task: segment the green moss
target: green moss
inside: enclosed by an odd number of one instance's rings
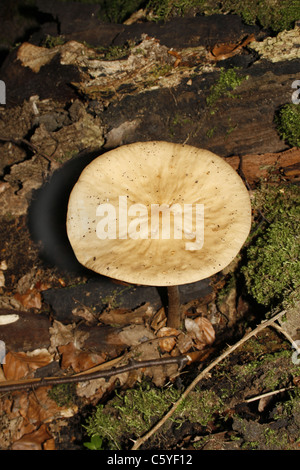
[[[168,64],[162,65],[157,64],[159,65],[154,66],[152,70],[150,71],[151,77],[154,81],[161,77],[166,75],[170,73],[172,69],[172,65]]]
[[[265,28],[271,29],[275,32],[277,32],[292,28],[295,21],[300,17],[300,5],[298,0],[246,0],[243,2],[238,2],[234,0],[224,1],[223,4],[230,8],[231,7],[233,12],[241,16],[246,24],[258,24]]]
[[[48,392],[49,397],[55,401],[58,406],[66,406],[72,403],[73,403],[74,399],[76,395],[75,388],[75,384],[69,383],[71,384],[64,384],[54,385]]]
[[[260,227],[253,237],[246,251],[247,263],[242,269],[248,291],[258,303],[270,308],[282,303],[287,304],[293,299],[293,303],[300,298],[299,288],[300,284],[300,265],[299,261],[300,255],[299,230],[300,214],[300,188],[296,186],[271,185],[264,185],[257,192],[254,205],[264,216],[266,221],[264,225]]]
[[[144,434],[160,419],[165,415],[175,401],[179,399],[181,393],[176,389],[172,387],[159,389],[152,387],[145,387],[141,386],[136,389],[131,389],[126,391],[112,399],[106,406],[99,405],[92,416],[90,416],[85,426],[88,436],[96,435],[102,439],[108,449],[121,449],[123,443],[131,439],[134,439]],[[202,391],[193,391],[180,405],[170,420],[170,425],[175,424],[178,428],[187,420],[193,423],[196,422],[204,426],[213,418],[213,414],[221,409],[223,405],[221,400],[213,391],[207,390]]]
[[[234,274],[235,273],[230,273],[224,285],[217,293],[217,305],[220,306],[226,299],[230,293],[232,289],[234,289],[236,286],[236,278]]]
[[[223,402],[219,396],[217,396],[215,392],[211,390],[196,390],[189,395],[180,405],[177,410],[173,418],[175,422],[181,424],[187,419],[193,423],[198,423],[203,426],[207,426],[207,425],[213,418],[214,413],[222,411],[223,407]]]
[[[145,388],[141,386],[139,388],[129,390],[111,400],[105,408],[101,405],[97,406],[94,414],[90,416],[85,427],[89,436],[98,435],[106,444],[109,449],[120,449],[123,440],[132,436],[135,437],[139,436],[146,432],[153,424],[161,418],[171,405],[175,401],[179,398],[179,392],[172,388],[165,389]]]
[[[277,124],[277,128],[280,135],[282,139],[292,146],[300,147],[300,105],[290,103],[283,106],[280,110],[278,114],[275,119]]]
[[[212,85],[209,91],[209,94],[206,99],[206,103],[210,108],[211,115],[215,113],[217,109],[216,105],[219,100],[224,97],[231,98],[236,98],[238,95],[232,93],[244,80],[249,77],[238,75],[236,68],[232,68],[227,70],[221,68],[219,77],[215,84]]]
[[[268,448],[274,450],[278,449],[279,450],[286,449],[289,443],[288,434],[284,431],[286,430],[281,430],[273,429],[267,426],[265,430],[264,428],[264,434],[266,446]]]
[[[283,402],[280,402],[277,404],[276,411],[274,414],[274,419],[278,420],[283,418],[288,419],[292,417],[295,421],[298,426],[300,426],[300,391],[298,387],[293,390],[289,391],[289,399]],[[300,440],[300,435],[297,439]]]
[[[298,0],[245,0],[241,2],[237,0],[225,0],[218,2],[211,0],[150,0],[147,6],[147,10],[151,14],[150,18],[156,21],[165,21],[175,16],[182,16],[191,11],[195,13],[207,15],[218,14],[236,14],[240,16],[246,24],[258,24],[265,28],[271,29],[275,32],[277,32],[292,28],[295,22],[300,16],[300,5]]]
[[[147,12],[151,13],[150,18],[154,21],[166,21],[172,17],[177,16],[184,16],[187,10],[191,8],[195,2],[192,0],[150,0],[147,5]],[[205,0],[197,0],[200,8],[205,5]]]
[[[102,8],[101,19],[114,23],[121,23],[131,16],[131,14],[138,10],[142,7],[146,0],[104,0],[104,3],[102,0]]]
[[[172,119],[170,121],[169,130],[170,136],[173,136],[177,134],[179,129],[184,126],[190,126],[192,127],[194,122],[193,121],[190,117],[183,115],[179,113],[176,113]]]
[[[103,404],[98,405],[94,413],[88,418],[87,423],[84,427],[86,429],[87,435],[91,437],[96,435],[104,444],[105,448],[113,450],[120,449],[119,440],[121,436],[120,428],[120,424],[116,416],[106,412]]]
[[[57,46],[62,45],[66,42],[65,38],[62,36],[55,36],[47,35],[47,36],[42,45],[44,47],[48,48],[52,48]]]

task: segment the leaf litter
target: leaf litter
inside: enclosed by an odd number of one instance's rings
[[[120,342],[126,345],[125,353],[109,361],[107,354],[85,350],[84,345],[90,333],[78,330],[77,323],[67,324],[54,320],[50,329],[50,345],[48,349],[38,349],[33,351],[21,352],[8,351],[2,364],[0,377],[1,383],[10,383],[36,377],[36,373],[46,375],[51,366],[60,375],[68,375],[81,374],[103,368],[118,367],[134,361],[142,361],[186,353],[195,349],[195,340],[186,333],[165,327],[165,315],[161,308],[156,312],[148,304],[131,311],[117,309],[103,312],[99,317],[98,329],[102,319],[106,322],[117,323],[120,330],[118,336]],[[76,385],[75,398],[70,406],[59,406],[49,395],[50,386],[43,386],[27,392],[13,392],[10,396],[4,395],[1,401],[0,415],[5,418],[2,422],[0,436],[0,447],[18,450],[26,450],[55,449],[55,437],[60,428],[66,426],[68,422],[66,418],[73,416],[78,412],[77,400],[82,400],[84,404],[95,405],[113,392],[116,388],[120,390],[133,387],[147,378],[157,387],[162,387],[169,381],[174,382],[180,374],[177,364],[145,367],[114,375],[108,379],[82,380]],[[83,315],[80,320],[89,323],[90,317]],[[204,348],[206,340],[204,336],[201,339]],[[150,326],[151,320],[156,329]],[[25,303],[25,309],[30,307]],[[33,308],[37,310],[36,303]]]
[[[134,310],[107,307],[99,316],[84,304],[73,310],[74,324],[64,324],[53,319],[50,331],[50,346],[46,349],[38,349],[19,351],[9,350],[0,369],[0,383],[44,376],[66,376],[123,365],[129,361],[189,354],[197,368],[205,353],[210,357],[211,347],[218,338],[218,333],[228,326],[237,328],[240,310],[247,311],[246,301],[236,298],[236,291],[232,289],[223,303],[217,307],[213,297],[200,305],[200,309],[186,307],[185,331],[166,329],[166,316],[163,308],[156,311],[149,305],[144,305]],[[79,109],[78,118],[72,119],[73,110],[68,111],[50,100],[42,100],[33,96],[20,110],[13,109],[13,129],[20,133],[21,138],[33,131],[31,144],[41,151],[32,157],[18,144],[11,142],[2,125],[1,132],[7,140],[3,146],[1,159],[10,171],[0,184],[1,214],[6,214],[8,209],[12,211],[12,217],[25,216],[33,189],[40,187],[48,174],[49,166],[41,154],[52,157],[51,169],[57,168],[66,154],[76,147],[79,152],[82,148],[82,134],[86,137],[85,146],[94,147],[103,141],[103,129],[100,121],[87,113],[85,105],[76,101],[73,108]],[[76,386],[74,400],[71,405],[59,405],[49,394],[50,387],[41,387],[29,392],[17,392],[2,394],[0,401],[1,428],[0,433],[0,445],[2,449],[27,450],[53,450],[58,445],[55,441],[63,428],[68,426],[68,419],[78,412],[78,400],[82,400],[81,405],[94,405],[105,399],[116,389],[121,390],[132,387],[146,378],[159,388],[169,382],[173,383],[182,376],[176,364],[134,370],[113,376],[108,380],[103,378],[79,382]],[[51,51],[44,48],[34,49],[27,44],[18,50],[19,60],[36,72],[56,53],[60,54],[62,63],[77,63],[84,75],[81,83],[73,84],[84,97],[106,100],[107,85],[115,84],[113,89],[132,81],[132,74],[141,77],[136,81],[139,89],[147,82],[150,89],[158,86],[171,88],[179,82],[178,66],[196,67],[207,53],[204,49],[195,50],[171,51],[158,43],[152,38],[144,37],[140,46],[133,46],[127,60],[108,61],[98,57],[96,51],[74,41]],[[1,252],[0,273],[0,307],[14,309],[12,315],[17,315],[18,309],[36,313],[36,319],[44,308],[42,291],[53,286],[68,287],[68,283],[50,270],[28,269],[37,262],[35,250],[28,250],[32,243],[24,235],[24,227],[21,223],[15,227],[10,242],[6,240]],[[80,324],[100,328],[107,325],[117,329],[115,337],[120,343],[121,353],[113,358],[108,352],[86,347],[87,331],[79,328]],[[251,37],[239,43],[216,45],[210,52],[206,69],[212,69],[214,61],[232,57],[253,41]],[[47,115],[57,109],[59,116],[70,120],[69,125],[63,126],[58,123],[58,129],[53,132]],[[189,79],[193,71],[182,68],[179,73]],[[114,79],[103,86],[103,71]],[[17,247],[16,236],[22,232],[23,244]],[[260,408],[268,408],[267,402],[260,398]],[[20,261],[21,254],[26,253],[26,263]],[[12,226],[12,221],[4,220],[3,225]],[[16,261],[12,256],[12,251],[17,251]],[[39,121],[32,127],[34,118]],[[116,69],[124,72],[116,75]],[[82,126],[85,132],[77,132]],[[202,442],[200,437],[193,442]]]

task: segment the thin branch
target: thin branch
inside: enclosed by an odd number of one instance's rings
[[[283,329],[285,328],[283,328],[277,324],[274,323],[272,326],[273,327],[277,330],[283,335],[284,335],[291,344],[294,349],[299,353],[300,353],[300,348],[298,345],[289,334],[288,332]]]
[[[279,389],[274,391],[268,392],[265,393],[251,398],[246,400],[245,399],[246,403],[250,403],[262,399],[260,398],[264,398],[278,394],[286,391],[291,390],[295,388],[295,386],[289,386],[291,387],[287,387]]]
[[[268,326],[272,324],[286,313],[284,310],[270,319],[263,322],[259,325],[253,330],[232,346],[226,350],[215,360],[199,374],[183,393],[179,399],[175,402],[169,411],[150,431],[140,438],[136,440],[131,450],[136,450],[157,431],[174,413],[179,406],[188,395],[203,378],[218,364],[235,350],[252,337],[256,335],[261,331]]]
[[[54,377],[49,377],[26,380],[22,380],[12,383],[1,385],[0,383],[0,392],[8,392],[19,391],[52,385],[56,385],[70,383],[75,383],[92,380],[100,378],[109,378],[138,368],[155,367],[171,364],[178,364],[180,371],[192,359],[187,355],[182,355],[182,356],[162,358],[142,361],[129,361],[129,364],[121,367],[116,368],[114,367],[109,369],[99,370],[95,372],[77,374],[72,376]]]

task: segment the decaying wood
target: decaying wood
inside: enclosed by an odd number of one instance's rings
[[[276,153],[254,154],[244,155],[242,158],[242,169],[245,177],[250,186],[255,184],[262,178],[268,178],[270,174],[279,174],[294,182],[299,181],[300,177],[300,149],[296,148],[292,148],[282,152]],[[240,169],[241,157],[237,156],[232,156],[225,159],[237,172]]]
[[[42,314],[38,315],[27,311],[23,311],[8,309],[0,309],[0,318],[4,320],[13,316],[17,319],[13,322],[6,322],[2,321],[0,325],[0,339],[5,343],[7,350],[18,351],[26,351],[41,348],[46,348],[50,346],[50,341],[49,328],[51,324],[49,318]]]

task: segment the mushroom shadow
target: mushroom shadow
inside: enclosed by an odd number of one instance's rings
[[[67,235],[66,224],[66,220],[68,204],[70,194],[82,171],[92,160],[104,152],[102,148],[101,150],[90,152],[83,151],[65,163],[62,167],[55,171],[44,185],[33,193],[32,200],[28,212],[28,223],[31,236],[34,241],[40,248],[40,256],[45,263],[59,267],[63,271],[75,274],[87,274],[91,272],[83,267],[78,261],[71,246]]]
[[[31,238],[39,247],[40,257],[46,265],[54,266],[66,273],[89,278],[88,290],[91,294],[89,298],[85,296],[87,287],[82,286],[76,287],[76,296],[82,298],[86,304],[87,298],[91,302],[98,300],[100,311],[103,306],[99,300],[101,292],[105,296],[117,291],[123,304],[131,309],[151,300],[153,304],[168,306],[167,290],[163,287],[139,286],[133,286],[123,294],[124,287],[112,283],[112,279],[85,268],[77,259],[74,253],[67,234],[66,223],[68,205],[70,194],[84,168],[97,157],[108,151],[102,148],[93,152],[82,152],[65,163],[62,167],[55,171],[44,185],[33,193],[32,200],[28,212],[28,222]],[[71,311],[74,306],[74,287],[64,291],[53,289],[44,292],[44,299],[53,306],[56,313],[66,321],[66,312]],[[181,301],[185,302],[207,294],[211,292],[210,280],[206,279],[190,284],[180,286]]]

